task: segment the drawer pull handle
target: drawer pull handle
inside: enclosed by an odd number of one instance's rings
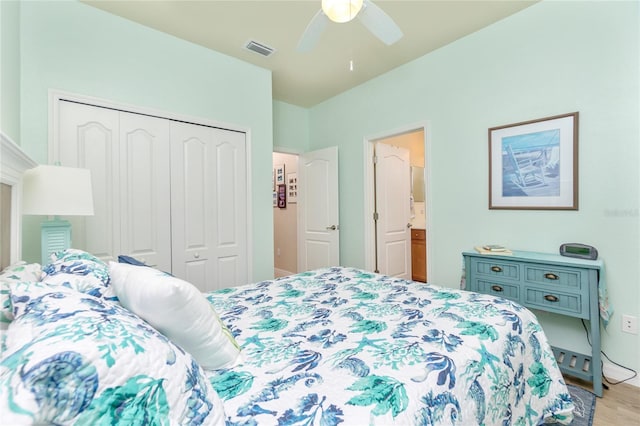
[[[491,271],[496,272],[501,272],[504,270],[501,267],[497,266],[492,266],[491,269]]]
[[[545,300],[546,300],[550,302],[558,302],[559,300],[560,299],[556,296],[552,295],[546,295],[544,296]]]
[[[545,273],[544,277],[547,279],[552,280],[558,280],[559,278],[559,276],[555,274],[551,273]]]
[[[500,286],[498,285],[494,285],[490,288],[494,291],[497,292],[502,292],[503,290],[504,289]]]

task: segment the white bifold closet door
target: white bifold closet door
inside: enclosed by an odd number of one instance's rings
[[[195,126],[187,123],[173,122],[171,128],[171,155],[172,165],[171,184],[172,188],[171,201],[173,252],[172,270],[175,275],[195,284],[204,292],[247,282],[246,223],[247,219],[246,192],[245,133],[202,126]]]
[[[102,107],[61,100],[58,105],[57,135],[54,139],[51,160],[65,166],[88,168],[92,173],[95,216],[88,217],[67,217],[72,223],[72,245],[88,251],[105,261],[116,260],[119,254],[125,254],[193,283],[202,291],[207,291],[247,283],[246,184],[245,133],[238,132]]]
[[[86,168],[91,169],[95,215],[88,217],[68,217],[72,224],[72,246],[84,249],[105,261],[116,260],[119,254],[130,255],[148,264],[163,270],[171,270],[170,179],[170,121],[158,118],[70,102],[59,102],[59,135],[58,152],[53,159],[64,166]]]

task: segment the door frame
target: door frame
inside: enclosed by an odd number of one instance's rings
[[[295,149],[279,146],[274,146],[272,150],[272,160],[275,153],[282,154],[292,155],[297,157],[298,167],[300,158],[304,152],[301,150]],[[296,222],[296,235],[300,232],[299,226],[300,222],[300,209],[297,209]],[[304,271],[297,271],[298,267],[298,261],[300,254],[300,249],[296,240],[297,249],[296,252],[296,272],[302,272]],[[277,268],[275,268],[275,258],[277,253],[274,250],[273,254],[274,268],[274,276]],[[274,225],[273,232],[273,243],[275,243],[276,234],[276,230]],[[293,271],[289,271],[278,270],[280,274]]]
[[[83,95],[50,88],[48,95],[49,100],[48,121],[48,164],[54,164],[56,149],[59,143],[58,137],[59,113],[58,105],[62,101],[68,101],[150,116],[228,130],[245,134],[245,149],[246,179],[247,237],[246,242],[247,278],[248,282],[253,282],[253,216],[252,187],[252,166],[251,162],[252,154],[251,129],[243,126],[196,117],[124,103],[96,97]]]
[[[364,217],[363,217],[365,269],[371,271],[375,269],[375,240],[374,235],[375,231],[373,217],[375,209],[374,203],[375,197],[373,184],[374,178],[373,156],[375,143],[383,139],[422,130],[424,137],[425,167],[425,199],[426,209],[425,213],[427,218],[426,227],[426,235],[431,237],[433,228],[431,176],[432,172],[431,137],[430,131],[431,127],[429,121],[422,121],[416,123],[404,125],[395,129],[381,132],[364,137],[363,141],[364,199]],[[427,252],[432,261],[427,263],[427,276],[431,277],[435,271],[431,247],[433,238],[427,238],[426,245]]]

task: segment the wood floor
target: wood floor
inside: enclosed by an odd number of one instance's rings
[[[640,426],[640,388],[627,384],[623,383],[616,385],[608,385],[609,389],[604,390],[603,398],[596,398],[596,407],[593,426]],[[580,380],[565,376],[565,382],[584,387],[588,390],[592,391],[591,384]]]

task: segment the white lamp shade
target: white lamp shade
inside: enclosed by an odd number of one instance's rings
[[[24,172],[22,185],[23,193],[22,199],[23,203],[23,214],[38,215],[67,216],[72,215],[90,216],[94,214],[91,177],[90,170],[58,166],[40,165]]]
[[[355,18],[360,11],[363,5],[363,0],[322,0],[322,11],[328,16],[331,21],[338,23],[345,23],[350,21]]]

